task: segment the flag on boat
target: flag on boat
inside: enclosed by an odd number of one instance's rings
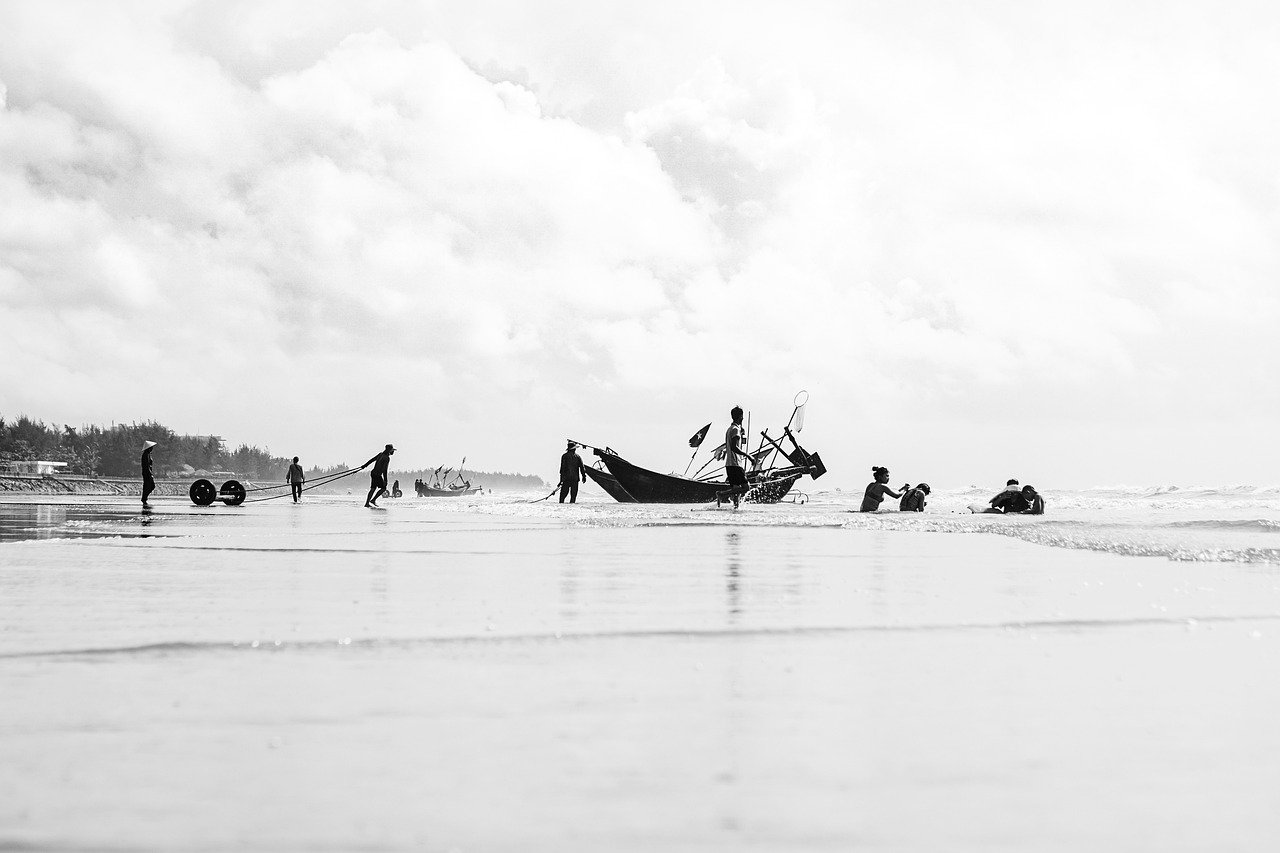
[[[689,446],[696,449],[700,446],[708,433],[712,424],[708,423],[694,434],[689,440]]]

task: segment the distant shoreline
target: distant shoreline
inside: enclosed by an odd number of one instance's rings
[[[35,475],[5,474],[0,476],[0,494],[83,495],[108,495],[141,496],[141,478],[92,477],[73,475]],[[155,495],[174,496],[186,495],[193,480],[156,479]]]

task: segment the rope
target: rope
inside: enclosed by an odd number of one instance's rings
[[[358,472],[363,468],[354,468],[346,471],[324,476],[314,481],[309,485],[302,489],[303,492],[308,491],[313,488],[328,484]],[[292,496],[292,492],[271,496],[246,500],[245,503],[262,502]],[[262,490],[262,488],[277,488],[276,487],[263,487],[255,490]]]
[[[523,501],[523,503],[534,503],[543,501],[547,500],[552,496],[556,494],[560,487],[560,484],[558,483],[549,494],[544,497],[540,499]]]

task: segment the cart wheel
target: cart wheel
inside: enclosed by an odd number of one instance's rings
[[[217,496],[217,491],[212,483],[206,479],[198,479],[191,486],[189,490],[189,495],[192,502],[198,506],[210,506]]]
[[[228,480],[221,487],[219,491],[220,498],[225,505],[230,506],[238,506],[244,503],[246,496],[246,491],[243,485],[237,480]]]

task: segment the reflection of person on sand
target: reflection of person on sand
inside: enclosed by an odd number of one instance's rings
[[[1014,498],[1020,494],[1020,489],[1019,480],[1015,479],[1009,479],[1006,484],[1006,488],[995,496],[988,502],[993,510],[1004,512],[1006,507]]]
[[[873,466],[874,481],[867,486],[860,510],[862,512],[874,512],[878,510],[881,503],[885,497],[902,498],[902,494],[894,492],[887,484],[889,480],[889,469],[878,466]],[[903,491],[908,489],[904,484]]]
[[[367,497],[365,507],[377,508],[377,499],[386,490],[388,476],[389,460],[395,449],[392,444],[387,444],[383,452],[376,455],[361,466],[361,470],[373,463],[374,467],[371,472],[371,486]]]
[[[576,451],[577,443],[571,440],[567,444],[567,449],[561,456],[560,469],[559,502],[563,503],[567,495],[570,499],[569,503],[576,503],[579,482],[585,483],[587,478],[583,461]]]
[[[303,491],[303,485],[305,481],[305,477],[302,466],[299,463],[299,457],[294,456],[288,471],[286,481],[291,487],[292,498],[295,503],[299,502]]]
[[[157,443],[149,440],[144,442],[144,449],[141,455],[140,463],[143,481],[141,502],[144,508],[149,508],[148,498],[155,489],[155,483],[153,473],[153,462],[151,456],[153,450]]]
[[[726,478],[730,488],[717,493],[717,506],[725,500],[731,499],[735,508],[739,506],[741,497],[749,490],[749,484],[745,473],[746,449],[743,443],[745,433],[742,425],[743,411],[741,407],[735,405],[731,410],[731,425],[726,429],[725,446],[725,462]]]
[[[926,496],[930,494],[931,490],[927,483],[920,483],[916,487],[907,489],[904,494],[900,503],[900,511],[907,512],[923,512],[926,505]]]

